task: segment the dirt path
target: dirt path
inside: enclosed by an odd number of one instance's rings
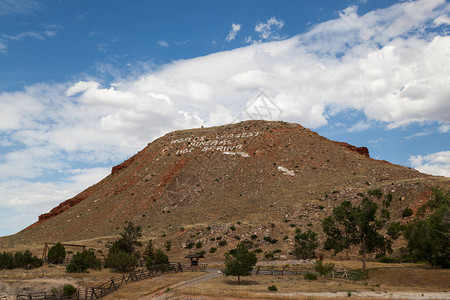
[[[138,300],[144,300],[157,299],[159,300],[168,299],[169,296],[163,293],[169,289],[171,290],[182,287],[191,286],[200,283],[222,276],[222,274],[219,269],[207,269],[207,274],[203,276],[195,278],[194,278],[190,280],[179,282],[168,287],[157,291],[149,295],[143,296],[145,297],[138,298]]]

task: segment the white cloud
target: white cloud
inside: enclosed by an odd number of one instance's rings
[[[30,0],[0,0],[0,16],[3,15],[14,15],[29,14],[34,12],[38,10],[42,5],[36,1]]]
[[[27,87],[22,91],[0,93],[0,139],[2,144],[10,145],[11,151],[0,156],[0,174],[3,186],[11,189],[3,198],[12,205],[14,199],[35,199],[34,194],[44,194],[54,189],[59,195],[49,197],[48,208],[63,199],[74,196],[75,188],[67,187],[63,182],[49,183],[55,174],[67,174],[74,164],[81,162],[93,166],[111,164],[122,160],[137,152],[156,137],[173,130],[228,123],[240,115],[248,103],[263,90],[282,111],[282,120],[296,122],[311,128],[326,125],[328,117],[347,111],[358,111],[363,119],[350,130],[365,130],[370,124],[383,123],[388,128],[394,128],[416,122],[440,122],[440,132],[448,132],[450,104],[448,97],[450,93],[450,36],[430,30],[433,20],[450,10],[450,5],[440,0],[423,0],[397,4],[392,7],[358,16],[356,8],[351,7],[342,12],[339,18],[317,25],[308,32],[285,40],[251,44],[245,47],[187,60],[179,60],[157,68],[151,67],[137,78],[121,79],[120,75],[114,84],[104,85],[97,79],[61,84],[39,84]],[[420,168],[435,164],[434,158],[415,156],[411,160]],[[14,190],[13,185],[18,182],[22,183],[30,179],[41,184],[28,186],[20,197],[12,195],[19,192],[19,183]],[[261,25],[261,37],[274,38],[275,34]],[[282,28],[276,18],[271,29]]]
[[[7,52],[7,47],[6,43],[4,43],[0,38],[0,53],[2,54],[6,54]]]
[[[230,31],[226,38],[226,42],[227,40],[228,42],[234,40],[238,31],[240,31],[242,25],[233,23]]]
[[[438,128],[438,132],[441,133],[446,133],[450,131],[450,124],[443,124]]]
[[[94,183],[98,182],[110,173],[111,168],[92,168],[90,169],[82,169],[72,170],[71,176],[64,181],[54,182],[32,182],[21,180],[0,181],[0,192],[3,200],[0,204],[1,217],[0,220],[0,236],[2,232],[10,233],[11,227],[17,231],[30,225],[38,220],[38,216],[51,210],[55,205],[72,197]]]
[[[160,47],[169,47],[169,45],[166,41],[162,40],[160,40],[155,43]]]
[[[413,139],[419,137],[421,137],[429,135],[433,133],[431,130],[426,130],[428,131],[424,131],[416,133],[413,134],[404,138],[406,140]]]
[[[450,25],[450,17],[447,15],[441,15],[433,21],[433,24],[438,27],[438,26],[445,25]]]
[[[369,129],[371,125],[367,122],[365,120],[361,120],[359,121],[347,129],[347,132],[358,132],[363,131]]]
[[[30,38],[40,40],[44,40],[49,37],[53,37],[57,34],[57,30],[46,30],[42,32],[30,31],[23,32],[15,35],[2,35],[3,38],[6,39],[18,41],[22,41],[26,38]]]
[[[6,54],[7,52],[7,42],[10,41],[22,41],[30,38],[36,40],[40,40],[42,41],[55,36],[58,32],[55,30],[46,30],[41,32],[33,31],[28,31],[20,33],[13,35],[7,35],[5,34],[1,35],[0,42],[0,53],[2,54]],[[0,16],[1,14],[1,2],[0,4]]]
[[[277,32],[284,26],[284,22],[274,17],[269,18],[265,23],[260,22],[259,21],[255,27],[255,31],[259,34],[260,38],[266,40],[275,40],[280,39],[280,37]]]
[[[441,176],[450,177],[450,151],[443,151],[441,152],[435,153],[424,156],[420,155],[414,156],[410,156],[409,161],[410,165],[421,172],[434,175]]]

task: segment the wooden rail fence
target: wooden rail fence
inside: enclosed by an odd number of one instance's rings
[[[314,268],[301,268],[298,266],[292,267],[282,266],[276,267],[278,266],[257,266],[252,270],[252,274],[259,275],[285,276],[295,276],[304,275],[308,273],[314,272]],[[348,278],[348,275],[354,271],[348,271],[344,269],[342,270],[333,270],[330,272],[332,278]]]
[[[123,285],[129,282],[133,282],[155,277],[161,275],[165,273],[183,271],[181,265],[176,263],[170,263],[170,264],[158,266],[155,266],[149,269],[141,269],[133,271],[127,274],[124,274],[120,277],[113,278],[109,281],[97,286],[89,287],[84,287],[80,286],[78,287],[75,299],[82,300],[92,299],[96,299],[101,298],[120,288]]]
[[[131,271],[130,273],[124,274],[122,276],[113,278],[109,281],[97,286],[79,286],[74,296],[70,297],[59,296],[52,293],[45,292],[35,293],[22,293],[16,295],[16,300],[45,300],[49,299],[56,300],[78,300],[99,299],[109,294],[118,289],[123,285],[129,282],[133,282],[155,277],[165,273],[180,272],[184,271],[180,263],[170,263],[165,265],[155,266],[148,269],[147,268],[143,268]]]

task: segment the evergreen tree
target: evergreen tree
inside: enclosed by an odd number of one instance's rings
[[[146,262],[147,269],[155,266],[163,266],[169,264],[169,259],[167,255],[162,251],[161,250],[157,250],[152,256],[148,256]]]
[[[142,236],[142,230],[141,226],[134,226],[133,222],[128,222],[127,225],[123,228],[123,232],[120,232],[121,238],[115,241],[110,248],[110,251],[117,251],[119,250],[129,254],[135,253],[135,248],[143,245],[139,240]]]
[[[48,254],[48,261],[55,264],[59,264],[63,262],[66,256],[66,253],[65,248],[62,244],[58,242],[58,243],[49,249]]]
[[[250,252],[243,244],[238,244],[236,249],[225,254],[225,268],[222,273],[228,276],[238,276],[238,284],[240,284],[240,276],[247,276],[251,275],[252,270],[257,262],[256,254],[254,252]]]
[[[310,229],[306,232],[302,233],[302,231],[297,228],[296,230],[296,234],[294,238],[295,242],[294,254],[297,259],[310,259],[315,258],[315,250],[318,248],[319,244],[317,240],[317,233]]]

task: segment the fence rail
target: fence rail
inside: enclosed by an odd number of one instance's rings
[[[129,282],[133,282],[155,277],[166,273],[183,271],[181,265],[176,263],[170,263],[170,264],[158,266],[151,267],[150,269],[139,269],[131,272],[127,274],[124,274],[120,277],[113,278],[109,281],[97,286],[89,287],[83,287],[79,286],[77,292],[75,299],[81,300],[96,299],[101,298],[120,288],[123,285]]]
[[[308,273],[314,272],[314,268],[309,268],[291,267],[261,266],[257,266],[252,270],[252,274],[259,275],[285,276],[291,276],[296,275],[294,276],[304,275]],[[349,271],[345,269],[339,270],[335,269],[330,272],[331,278],[346,278],[357,273],[356,271]]]
[[[45,300],[49,299],[56,300],[72,300],[75,298],[71,297],[58,296],[53,293],[45,292],[40,292],[36,293],[27,293],[17,294],[16,297],[17,300]]]
[[[180,272],[184,271],[180,263],[170,263],[165,265],[154,266],[148,269],[146,268],[137,269],[118,277],[113,278],[109,281],[96,286],[79,286],[74,296],[70,297],[59,296],[52,293],[45,292],[33,293],[22,293],[16,295],[16,300],[45,300],[49,299],[56,300],[84,300],[101,298],[109,294],[118,289],[123,285],[132,282],[155,277],[165,273]]]

